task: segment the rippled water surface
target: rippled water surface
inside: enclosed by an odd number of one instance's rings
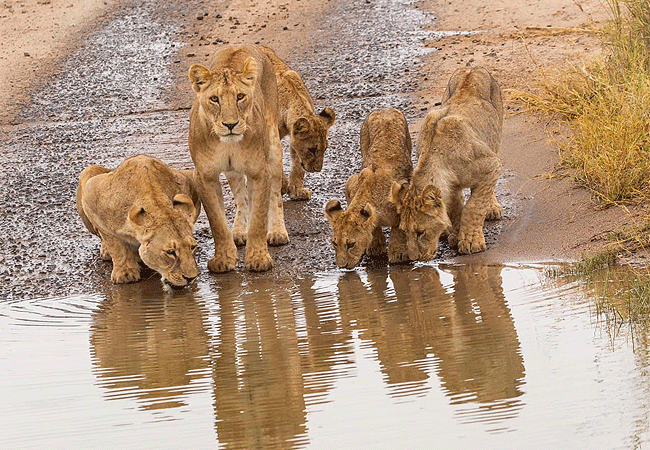
[[[377,268],[320,274],[313,278],[262,283],[249,274],[216,275],[200,281],[194,290],[165,293],[156,280],[114,287],[95,297],[48,298],[0,303],[0,397],[2,401],[1,449],[66,448],[261,448],[383,449],[388,448],[644,448],[650,445],[650,392],[647,338],[600,321],[588,285],[548,278],[542,266],[436,266]]]

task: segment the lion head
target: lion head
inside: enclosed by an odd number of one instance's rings
[[[194,255],[197,249],[197,243],[193,236],[193,226],[198,213],[191,198],[184,194],[177,194],[173,199],[172,208],[160,209],[150,208],[136,204],[129,211],[129,221],[136,233],[140,244],[138,252],[143,263],[160,274],[164,283],[169,284],[173,287],[184,287],[199,275]]]
[[[337,267],[351,269],[358,265],[363,255],[371,244],[373,237],[373,232],[377,225],[378,217],[375,208],[369,203],[365,203],[362,207],[352,206],[347,210],[343,210],[339,199],[332,199],[326,204],[325,215],[332,227],[333,231],[332,244],[335,250]]]
[[[325,107],[318,115],[314,115],[310,117],[301,117],[294,122],[290,130],[290,143],[291,147],[299,157],[302,168],[307,172],[318,172],[322,170],[324,155],[327,148],[327,135],[329,128],[335,123],[335,114],[333,109],[329,107]]]
[[[241,141],[248,128],[253,109],[254,89],[258,72],[257,63],[252,56],[245,60],[241,71],[236,71],[230,68],[220,68],[213,71],[200,64],[193,64],[189,70],[189,76],[193,88],[197,95],[200,112],[200,116],[211,125],[212,133],[225,143],[236,143]]]
[[[420,191],[411,186],[394,182],[391,194],[391,200],[396,206],[400,219],[399,228],[407,235],[407,246],[408,256],[410,260],[428,261],[436,255],[440,235],[451,226],[440,190],[435,185],[430,184]]]

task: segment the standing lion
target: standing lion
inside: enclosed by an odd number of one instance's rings
[[[273,266],[267,243],[279,245],[288,243],[288,236],[284,222],[282,198],[282,152],[278,130],[278,93],[276,80],[272,64],[259,47],[248,45],[223,48],[214,55],[210,68],[196,63],[189,68],[189,78],[196,95],[191,111],[189,141],[190,153],[196,168],[196,184],[209,221],[215,246],[215,254],[208,262],[209,271],[226,272],[236,268],[237,252],[235,242],[246,243],[245,264],[250,271],[266,271]],[[233,233],[226,222],[224,202],[220,181],[220,173],[225,173],[233,192],[237,209]]]
[[[440,235],[447,230],[450,247],[457,247],[459,253],[466,254],[485,251],[486,245],[483,229],[484,219],[501,219],[501,208],[493,192],[501,171],[501,164],[498,154],[502,134],[503,116],[501,89],[489,72],[483,68],[459,69],[452,74],[440,107],[429,112],[425,119],[418,142],[418,162],[409,185],[394,183],[391,197],[400,214],[400,228],[407,234],[408,252],[411,259],[428,260],[435,256]],[[466,204],[462,191],[466,187],[472,191]],[[448,229],[445,216],[449,217],[452,226]]]

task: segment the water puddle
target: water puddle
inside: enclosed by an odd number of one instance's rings
[[[601,280],[594,291],[591,283],[548,277],[546,266],[439,266],[365,268],[350,272],[328,272],[304,279],[263,281],[244,273],[205,277],[192,291],[165,293],[156,279],[125,286],[107,286],[104,293],[88,296],[8,301],[0,302],[0,396],[3,400],[3,431],[0,435],[0,448],[92,448],[105,439],[115,448],[146,448],[156,441],[156,448],[330,448],[475,448],[641,448],[650,444],[648,333],[629,327],[624,315],[608,315],[602,305],[603,286],[609,286],[614,298],[626,298],[621,284]]]

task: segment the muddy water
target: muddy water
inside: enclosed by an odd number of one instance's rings
[[[650,444],[648,396],[650,390],[647,336],[631,336],[622,326],[613,331],[594,312],[595,301],[584,284],[547,279],[544,267],[440,266],[377,268],[347,272],[332,271],[293,281],[254,281],[235,273],[199,283],[194,290],[165,293],[157,280],[107,289],[98,295],[0,302],[0,396],[3,400],[3,421],[0,448],[99,448],[110,441],[110,448],[347,448],[539,448],[643,448]]]

